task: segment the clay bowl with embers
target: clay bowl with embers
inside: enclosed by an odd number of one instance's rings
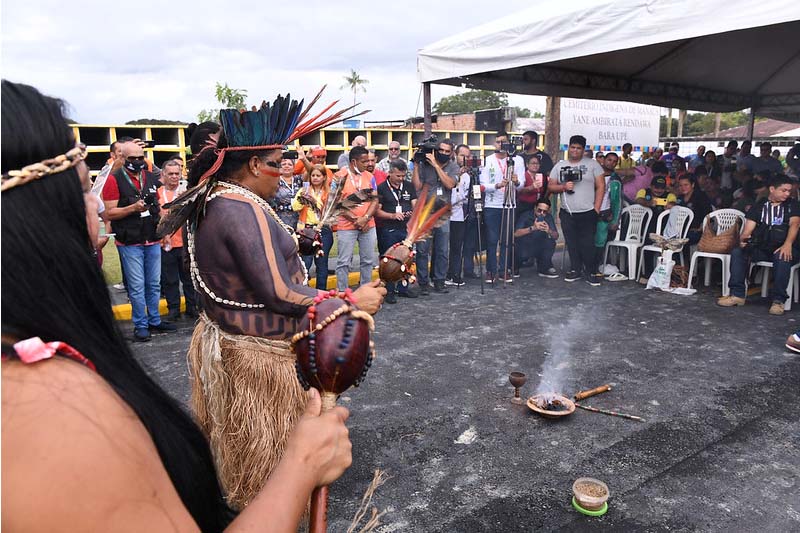
[[[527,401],[527,406],[533,411],[546,418],[555,419],[559,419],[567,416],[571,414],[575,411],[576,407],[573,401],[563,395],[557,394],[541,394],[530,397]]]

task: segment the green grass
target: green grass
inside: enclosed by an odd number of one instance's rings
[[[103,264],[102,269],[106,279],[107,284],[111,285],[121,283],[122,279],[121,268],[119,258],[119,254],[116,248],[113,237],[112,237],[103,249]]]

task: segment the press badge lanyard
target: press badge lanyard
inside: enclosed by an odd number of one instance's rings
[[[402,182],[399,191],[399,195],[395,193],[395,189],[389,184],[389,189],[396,201],[397,202],[395,210],[397,214],[402,212],[402,208],[400,204],[400,200],[403,194],[404,190],[404,185]]]

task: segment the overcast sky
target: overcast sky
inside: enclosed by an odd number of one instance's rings
[[[509,0],[502,2],[503,12],[491,10],[497,5],[484,1],[435,2],[414,0],[404,2],[307,0],[299,3],[238,0],[221,0],[112,2],[47,0],[7,0],[2,3],[2,78],[30,84],[47,94],[65,99],[71,105],[71,117],[84,124],[122,123],[138,118],[151,118],[196,121],[198,110],[218,107],[213,93],[216,80],[248,91],[248,104],[257,104],[280,93],[309,98],[327,82],[327,100],[338,98],[352,102],[352,93],[340,88],[351,67],[370,82],[358,99],[373,112],[362,118],[369,120],[403,119],[423,112],[416,70],[416,50],[445,37],[533,5],[531,1]],[[544,111],[544,97],[510,95],[510,104]],[[433,85],[433,102],[460,89]]]

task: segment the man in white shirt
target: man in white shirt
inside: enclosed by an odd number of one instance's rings
[[[513,215],[516,208],[516,191],[523,187],[523,181],[517,176],[524,175],[525,168],[523,158],[517,155],[510,159],[503,147],[509,140],[508,134],[504,130],[496,134],[495,145],[495,153],[487,157],[480,178],[481,185],[485,191],[484,212],[484,219],[486,230],[487,253],[486,268],[486,283],[494,283],[498,278],[498,272],[502,271],[501,279],[507,283],[513,282],[513,260],[508,256],[508,248],[513,246],[513,238],[514,224]],[[497,252],[498,242],[500,247],[499,266]],[[513,186],[513,190],[506,190]]]

